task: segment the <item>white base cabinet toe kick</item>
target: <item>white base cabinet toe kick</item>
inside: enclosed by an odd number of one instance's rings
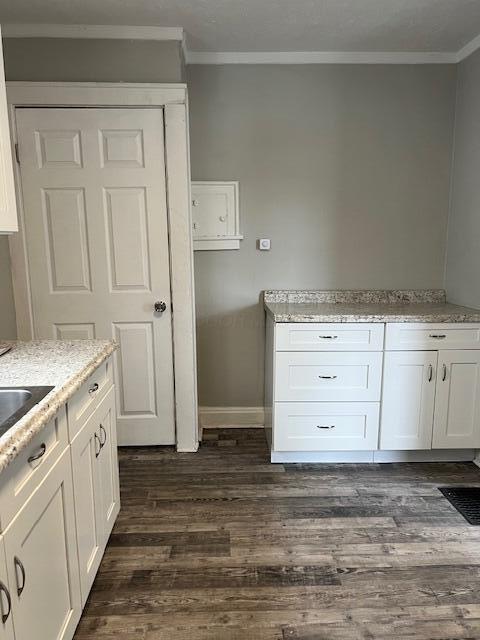
[[[85,384],[91,389],[88,412],[84,415],[84,423],[80,422],[76,411],[83,387],[69,401],[53,420],[42,429],[32,441],[1,474],[0,489],[0,640],[72,640],[120,506],[113,380],[111,374],[112,364],[110,358]],[[94,385],[99,372],[108,375],[103,386]]]
[[[480,445],[480,323],[335,323],[327,324],[305,323],[276,323],[267,316],[266,351],[266,434],[271,446],[271,462],[361,462],[473,460]]]

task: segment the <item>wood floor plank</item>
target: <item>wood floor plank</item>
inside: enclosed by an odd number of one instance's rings
[[[177,454],[172,447],[137,447],[120,450],[122,508],[74,640],[338,640],[480,640],[480,527],[471,527],[438,490],[438,486],[470,484],[480,486],[480,469],[469,463],[359,465],[271,465],[262,429],[217,429],[208,431],[198,454]]]

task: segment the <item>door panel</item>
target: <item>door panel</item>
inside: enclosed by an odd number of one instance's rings
[[[480,446],[480,351],[458,350],[460,351],[440,351],[439,356],[439,366],[438,370],[433,443],[434,448],[456,448],[460,447],[471,448]]]
[[[381,435],[380,439],[381,449],[389,450],[432,449],[432,435],[435,395],[435,382],[437,363],[437,352],[433,351],[423,352],[386,352],[384,362],[383,396],[381,418]]]
[[[98,456],[98,465],[99,481],[101,489],[101,497],[100,508],[103,536],[103,545],[106,545],[120,508],[120,502],[118,478],[117,441],[114,426],[115,416],[114,393],[112,389],[102,402],[96,414],[99,425],[99,430],[101,441],[101,449]]]
[[[4,544],[2,535],[0,538],[0,640],[14,640],[14,635],[11,605],[11,588],[9,584],[6,565],[6,561]]]
[[[19,138],[27,249],[29,262],[35,338],[117,338],[121,348],[115,359],[119,411],[117,421],[120,444],[175,444],[172,338],[169,258],[164,153],[163,112],[159,109],[19,109],[17,121]],[[165,312],[155,313],[153,304],[158,301],[165,301]]]
[[[70,454],[66,451],[50,472],[7,529],[4,536],[9,582],[13,587],[11,593],[16,640],[66,640],[72,638],[81,613],[80,591],[77,556]]]

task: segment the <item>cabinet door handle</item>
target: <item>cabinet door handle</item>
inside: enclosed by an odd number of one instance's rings
[[[339,336],[337,335],[319,335],[318,338],[321,339],[338,339]]]
[[[20,560],[16,555],[14,558],[15,577],[17,584],[17,595],[20,596],[25,588],[26,578],[26,574],[24,566]],[[18,579],[18,570],[16,569],[20,569],[22,580],[21,584],[19,584]]]
[[[442,381],[445,381],[447,376],[447,368],[446,364],[443,364],[443,370]]]
[[[329,430],[335,428],[335,425],[317,425],[317,428],[320,429]]]
[[[7,610],[5,613],[3,606],[3,601],[0,595],[0,605],[2,614],[1,617],[2,623],[5,624],[11,612],[11,597],[9,591],[3,582],[0,581],[0,592],[4,592],[7,602]]]
[[[321,379],[336,379],[337,377],[337,375],[319,375],[318,378]]]
[[[429,334],[429,337],[435,339],[445,339],[447,337],[446,334]]]
[[[433,378],[433,366],[431,363],[428,367],[428,381],[431,382]]]
[[[40,447],[40,451],[37,453],[33,455],[28,458],[28,463],[32,463],[42,458],[46,451],[47,448],[45,444],[46,443],[42,443]]]
[[[100,430],[103,434],[104,438],[102,442],[100,439],[101,448],[103,448],[107,440],[107,433],[105,429],[101,423],[100,425]]]
[[[94,436],[95,448],[95,456],[97,459],[102,449],[102,445],[101,441],[96,432],[95,432]],[[98,452],[97,449],[97,441],[99,446],[98,447]]]
[[[99,390],[99,385],[98,383],[94,383],[89,389],[89,393],[92,394]]]

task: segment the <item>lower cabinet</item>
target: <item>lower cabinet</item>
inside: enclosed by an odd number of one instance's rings
[[[70,455],[67,449],[26,503],[6,530],[4,536],[8,575],[16,640],[66,640],[72,638],[81,614],[81,603],[79,581],[74,507]]]
[[[432,441],[432,431],[435,400],[435,383],[437,367],[437,351],[395,351],[385,353],[384,364],[383,399],[382,403],[380,448],[386,450],[407,450],[430,449]]]
[[[433,436],[433,448],[480,448],[480,350],[452,350],[439,352]]]
[[[13,622],[11,600],[10,590],[7,572],[5,549],[3,538],[3,536],[0,536],[0,640],[14,640]]]
[[[59,411],[58,416],[41,431],[4,473],[0,494],[0,606],[0,640],[72,640],[83,609],[120,507],[116,430],[114,386],[105,384],[101,391],[90,401],[88,414],[83,424],[77,419],[67,425],[72,413],[69,403]]]
[[[476,448],[480,447],[480,350],[446,350],[442,351],[394,351],[385,353],[382,413],[381,424],[381,449],[391,450]]]
[[[114,391],[113,387],[101,402],[74,439],[71,446],[78,545],[82,604],[85,604],[120,506],[119,500],[118,469],[116,441]]]

